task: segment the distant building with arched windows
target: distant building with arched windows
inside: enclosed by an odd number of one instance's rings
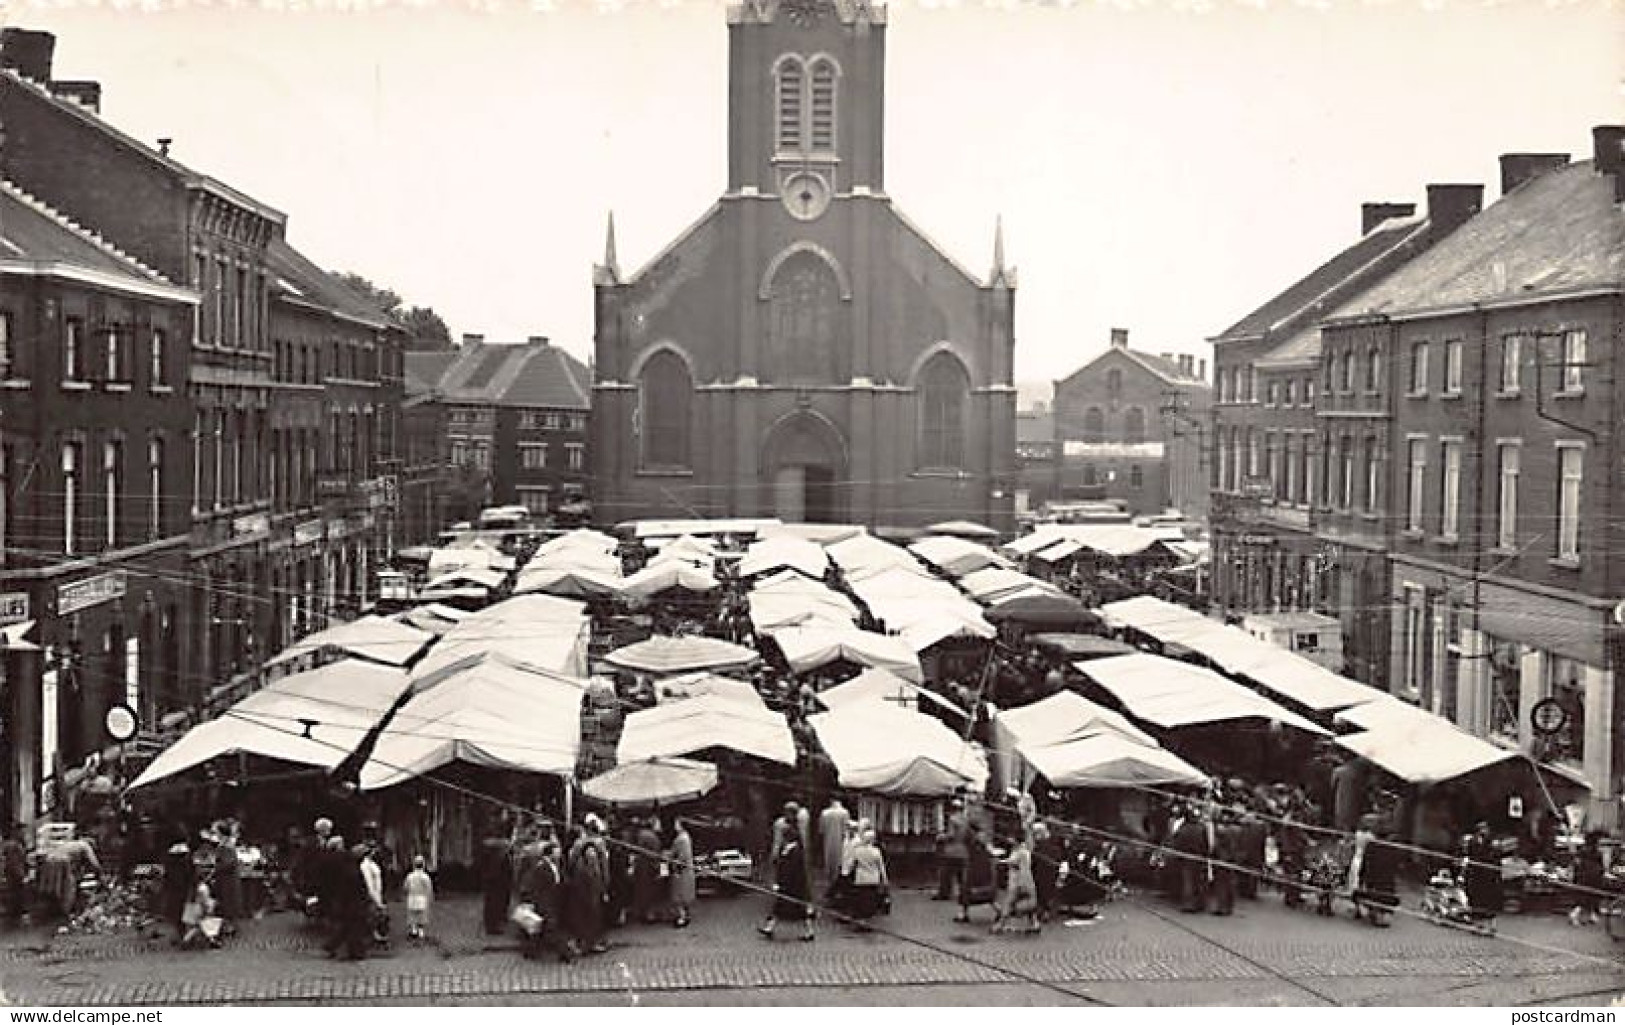
[[[1203,470],[1212,390],[1205,380],[1205,367],[1189,356],[1155,355],[1130,349],[1126,330],[1113,329],[1110,348],[1056,384],[1052,405],[1059,456],[1055,492],[1062,500],[1120,500],[1133,514],[1155,514],[1171,507],[1197,519],[1206,515],[1208,491]]]
[[[609,521],[655,516],[777,516],[781,519],[908,526],[964,517],[1011,527],[1015,486],[1015,391],[1012,381],[1014,274],[1005,268],[997,234],[992,271],[985,282],[960,267],[899,213],[884,189],[882,119],[886,10],[858,0],[749,0],[728,10],[730,69],[727,189],[710,211],[638,272],[621,274],[611,225],[603,264],[595,268],[596,334],[592,457],[596,510]]]

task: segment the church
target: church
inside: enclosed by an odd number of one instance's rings
[[[655,517],[777,517],[788,522],[858,523],[876,527],[914,527],[949,519],[978,519],[1006,532],[1013,528],[1015,391],[1012,384],[1014,273],[1006,268],[997,227],[990,275],[982,282],[944,253],[899,211],[885,189],[883,114],[886,9],[864,0],[746,0],[729,8],[728,179],[725,192],[697,222],[636,273],[621,274],[611,221],[603,263],[595,268],[595,374],[592,415],[594,506],[608,522]]]

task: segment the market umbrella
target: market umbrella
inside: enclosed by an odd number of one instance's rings
[[[1097,628],[1102,624],[1099,617],[1076,599],[1066,595],[1054,594],[1031,594],[993,605],[984,615],[992,623],[1011,622],[1056,631]]]
[[[620,765],[584,783],[581,790],[587,798],[617,808],[643,807],[675,804],[702,797],[718,785],[718,769],[713,765],[688,759],[671,757],[653,759]]]
[[[757,652],[749,648],[708,637],[661,637],[657,636],[613,651],[605,658],[609,663],[621,668],[660,674],[683,673],[702,669],[749,665],[758,658]]]

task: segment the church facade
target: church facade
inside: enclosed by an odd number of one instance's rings
[[[616,261],[612,223],[603,264],[595,268],[595,376],[592,414],[594,503],[605,520],[675,516],[778,517],[788,522],[844,522],[903,527],[971,517],[1007,531],[1013,525],[1015,391],[1012,385],[1014,275],[1006,270],[997,233],[992,271],[984,282],[957,265],[897,210],[884,187],[883,93],[886,11],[858,0],[748,0],[729,9],[728,174],[727,190],[699,220],[638,272],[623,276]]]

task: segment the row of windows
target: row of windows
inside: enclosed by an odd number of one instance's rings
[[[268,293],[264,275],[232,264],[224,257],[209,258],[202,254],[194,254],[192,283],[204,299],[194,308],[193,337],[196,343],[213,345],[217,347],[254,349],[261,334],[257,327],[266,322],[266,301]]]
[[[585,432],[587,428],[587,415],[583,413],[576,413],[525,411],[519,415],[519,430],[539,430]]]
[[[112,383],[135,384],[143,372],[146,385],[150,387],[170,385],[168,338],[162,327],[145,328],[116,324],[90,328],[81,317],[64,318],[61,351],[61,380],[77,382],[95,380]],[[22,375],[26,341],[16,336],[12,312],[0,310],[0,379],[11,379]]]
[[[521,460],[521,467],[525,469],[547,469],[548,463],[549,444],[521,443],[519,447]],[[565,469],[576,471],[583,470],[585,465],[585,445],[578,443],[568,443],[563,446],[565,454]]]
[[[551,488],[547,486],[526,486],[517,487],[517,496],[521,505],[534,515],[544,515],[549,512]],[[564,501],[569,502],[584,497],[585,491],[581,484],[566,483],[561,486],[561,494]]]
[[[639,381],[639,399],[633,430],[639,438],[640,467],[652,470],[681,470],[691,467],[693,383],[683,360],[671,351],[660,351],[645,362]],[[923,470],[956,470],[966,463],[970,378],[959,360],[943,352],[929,358],[918,377],[917,465]]]
[[[1446,438],[1436,443],[1427,438],[1412,438],[1408,442],[1406,529],[1420,534],[1426,528],[1429,487],[1429,454],[1436,449],[1439,455],[1439,477],[1430,484],[1439,496],[1438,523],[1440,537],[1452,540],[1459,536],[1460,520],[1462,457],[1462,440]],[[1555,558],[1570,562],[1579,561],[1584,475],[1584,447],[1576,442],[1557,442],[1556,519],[1553,541]],[[1521,441],[1504,441],[1496,445],[1497,491],[1495,543],[1498,549],[1508,552],[1519,551],[1523,455]]]
[[[1522,392],[1526,363],[1533,357],[1538,370],[1550,365],[1547,354],[1556,355],[1557,394],[1583,394],[1587,354],[1587,333],[1579,328],[1546,334],[1510,333],[1500,338],[1495,378],[1497,394],[1514,397]],[[1410,343],[1406,392],[1413,397],[1429,394],[1431,382],[1437,379],[1441,396],[1460,395],[1463,387],[1464,341],[1450,338],[1440,343],[1436,368],[1433,342],[1421,340]],[[1352,349],[1327,354],[1324,366],[1325,389],[1329,392],[1353,393],[1360,378],[1367,393],[1381,391],[1382,355],[1379,347],[1370,347],[1362,357]]]
[[[279,340],[273,342],[274,376],[277,380],[316,385],[328,377],[350,380],[374,382],[384,378],[400,376],[401,354],[392,347],[361,343],[352,339],[331,339],[325,343]]]
[[[307,428],[268,428],[264,413],[215,409],[195,412],[193,443],[193,510],[221,509],[270,498],[280,508],[309,505],[318,500],[316,478],[325,468],[320,459],[320,441],[327,441],[326,471],[354,479],[373,475],[378,457],[395,449],[395,425],[393,416],[332,410],[326,431]]]
[[[820,57],[808,62],[796,55],[784,55],[775,65],[776,119],[776,144],[779,153],[832,153],[836,145],[836,116],[839,69],[830,58]]]
[[[1134,406],[1126,408],[1122,418],[1122,429],[1119,437],[1108,439],[1105,427],[1105,414],[1100,408],[1092,406],[1085,410],[1082,423],[1083,442],[1098,443],[1110,440],[1138,444],[1146,441],[1146,416],[1142,407]]]
[[[1098,469],[1092,464],[1085,464],[1082,470],[1082,485],[1087,486],[1094,486],[1104,483],[1115,483],[1115,471],[1109,471],[1105,481],[1102,481]],[[1133,489],[1143,488],[1144,480],[1143,469],[1139,463],[1129,465],[1128,486]]]
[[[77,438],[62,442],[57,461],[61,473],[59,510],[62,555],[77,555],[160,539],[165,536],[164,471],[166,444],[162,435],[152,435],[136,453],[127,453],[127,439],[111,436],[96,446]],[[6,550],[15,549],[22,534],[17,496],[19,467],[15,466],[11,447],[0,442],[0,562]],[[126,475],[138,472],[140,485]]]

